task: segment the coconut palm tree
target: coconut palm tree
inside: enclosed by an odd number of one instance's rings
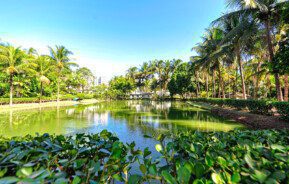
[[[222,47],[221,46],[221,42],[224,36],[224,34],[222,30],[218,27],[214,27],[207,29],[204,37],[202,37],[203,41],[196,46],[196,47],[192,48],[200,55],[196,57],[191,57],[192,61],[196,63],[197,68],[207,68],[207,70],[212,69],[213,71],[213,76],[214,78],[215,69],[218,73],[218,77],[219,79],[218,86],[218,95],[219,99],[222,95],[223,98],[225,98],[224,85],[224,81],[222,75],[222,62],[225,56],[225,53],[231,53],[226,50],[224,50],[228,48]],[[213,83],[213,87],[215,86]],[[212,90],[215,91],[215,89]]]
[[[25,58],[25,53],[18,47],[16,48],[10,45],[0,45],[0,63],[9,76],[10,94],[10,106],[14,105],[13,104],[13,76],[20,72],[21,67],[24,56]]]
[[[232,0],[228,0],[228,6],[229,6],[235,9],[237,8],[237,10],[227,14],[222,17],[222,18],[226,18],[236,14],[240,15],[241,14],[249,14],[251,15],[253,19],[255,19],[259,21],[263,24],[266,36],[267,48],[269,53],[268,58],[270,62],[273,62],[274,53],[274,49],[273,45],[272,40],[273,25],[277,23],[278,23],[278,19],[280,16],[280,12],[283,6],[288,5],[289,1],[287,0]],[[277,97],[279,101],[283,101],[279,75],[278,71],[273,71],[274,75],[277,94]]]
[[[246,88],[244,76],[242,57],[244,51],[249,48],[252,47],[252,43],[256,42],[258,38],[258,26],[254,20],[250,20],[248,16],[240,14],[234,14],[231,16],[227,17],[227,19],[220,19],[214,22],[220,24],[221,27],[224,32],[224,36],[221,42],[221,44],[225,47],[231,47],[233,56],[239,66],[239,71],[241,79],[242,87],[242,91],[243,99],[247,99],[246,92]]]
[[[46,55],[43,55],[39,56],[33,57],[29,59],[31,61],[27,64],[31,67],[27,67],[26,71],[37,77],[40,82],[40,94],[39,103],[42,103],[43,89],[43,85],[47,85],[51,82],[50,81],[48,78],[49,73],[52,72],[55,67],[50,57]]]
[[[56,46],[55,49],[49,47],[50,53],[50,57],[54,62],[56,70],[57,78],[57,103],[59,103],[60,96],[60,79],[64,70],[70,70],[70,66],[76,66],[77,64],[73,62],[70,62],[70,55],[72,55],[72,52],[67,49],[63,46]]]

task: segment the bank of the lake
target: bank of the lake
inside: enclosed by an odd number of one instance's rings
[[[51,101],[39,103],[23,103],[13,104],[12,107],[8,104],[2,105],[0,105],[0,112],[3,112],[13,110],[26,110],[38,108],[58,107],[65,107],[77,105],[84,104],[82,105],[93,104],[100,102],[100,100],[92,99],[85,99],[80,101],[66,100],[57,102],[55,101]]]

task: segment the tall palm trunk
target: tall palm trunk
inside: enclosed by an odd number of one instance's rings
[[[13,74],[10,74],[10,78],[9,82],[10,86],[10,107],[14,106],[13,105]]]
[[[213,91],[212,89],[213,93],[212,95],[214,99],[216,95],[216,89],[215,76],[215,71],[213,70],[212,80],[213,86],[212,85],[213,89]]]
[[[288,90],[289,86],[288,81],[288,74],[285,74],[284,77],[284,101],[288,101]]]
[[[237,98],[237,90],[238,86],[237,88],[238,84],[238,68],[236,65],[235,70],[235,74],[234,87],[233,92],[234,98]]]
[[[269,61],[272,62],[273,62],[273,59],[274,55],[272,41],[271,36],[271,32],[270,34],[271,29],[269,17],[265,20],[266,35],[268,48],[269,56]],[[274,72],[275,84],[276,88],[277,96],[278,101],[283,101],[282,91],[281,89],[280,80],[279,73],[278,75],[277,71],[272,71]]]
[[[243,68],[241,58],[240,48],[239,50],[238,46],[236,52],[237,56],[236,54],[237,58],[237,61],[239,66],[239,70],[241,79],[242,87],[242,93],[243,99],[247,99],[246,92],[245,82],[244,79]]]
[[[206,74],[206,96],[208,99],[209,95],[209,89],[208,78],[208,74]]]
[[[59,105],[59,102],[60,98],[59,100],[60,88],[60,80],[58,76],[57,83],[57,105]]]
[[[226,98],[225,93],[224,81],[223,77],[221,81],[223,82],[221,83],[222,89],[222,97],[223,99]]]
[[[39,101],[40,105],[42,102],[43,88],[43,84],[44,83],[40,82],[40,97]]]
[[[223,88],[222,85],[222,79],[220,66],[218,66],[218,76],[219,80],[218,87],[218,98],[221,98],[221,94],[222,90],[221,88]]]

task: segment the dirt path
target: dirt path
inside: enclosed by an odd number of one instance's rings
[[[254,114],[247,112],[237,111],[235,110],[225,109],[217,107],[212,107],[211,109],[212,113],[225,118],[234,120],[243,124],[250,128],[255,129],[289,129],[289,122],[284,121],[279,119],[278,117],[261,115]]]

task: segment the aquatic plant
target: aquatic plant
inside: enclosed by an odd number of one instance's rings
[[[180,183],[249,183],[283,183],[289,180],[289,153],[289,137],[289,131],[264,130],[256,131],[244,131],[236,130],[229,132],[206,132],[190,131],[173,134],[161,134],[154,138],[160,142],[154,148],[159,152],[159,156],[155,155],[147,148],[142,151],[135,149],[135,143],[125,144],[112,134],[106,131],[93,135],[79,134],[72,136],[54,136],[46,134],[34,137],[28,136],[22,138],[16,137],[9,139],[0,137],[0,183],[27,183],[31,182],[46,183],[111,183],[115,182],[130,183],[137,183],[158,182],[175,184]],[[147,138],[153,138],[146,135]]]

